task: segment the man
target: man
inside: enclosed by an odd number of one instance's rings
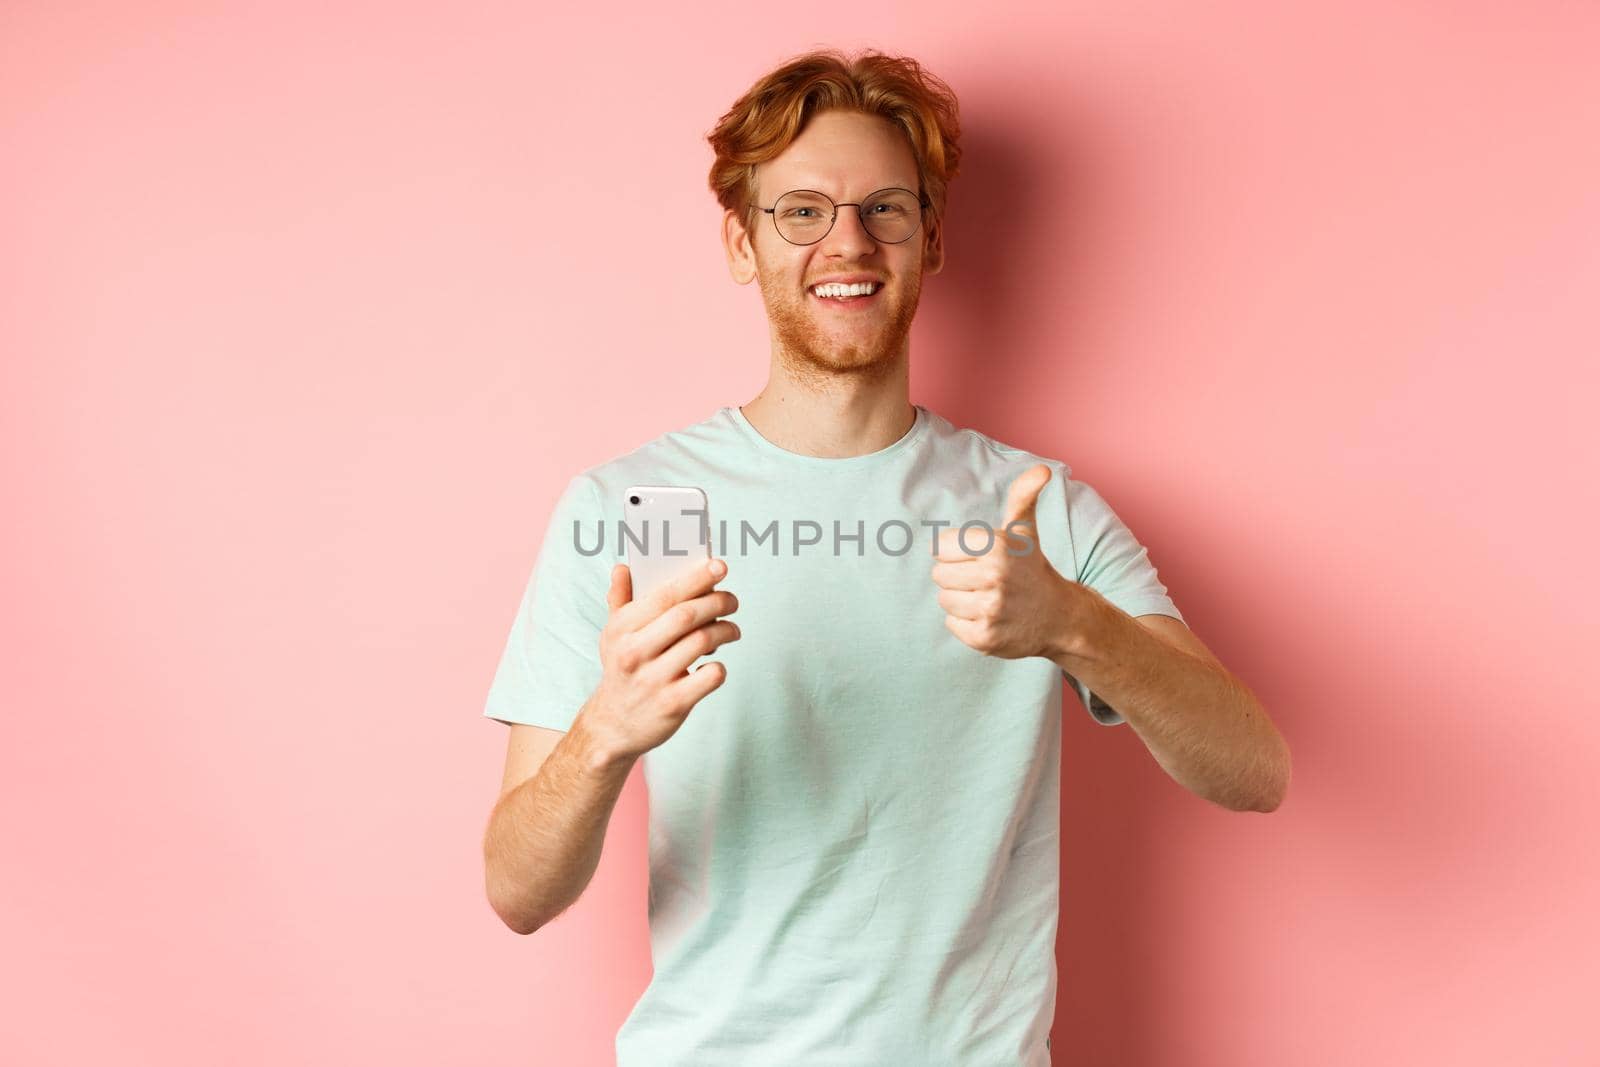
[[[593,875],[612,808],[633,764],[642,759],[651,808],[649,914],[655,975],[616,1038],[619,1065],[1046,1064],[1056,988],[1061,695],[1068,682],[1100,723],[1129,723],[1169,775],[1195,793],[1234,810],[1273,811],[1289,781],[1289,751],[1257,701],[1187,628],[1143,548],[1101,497],[1060,463],[1006,445],[909,402],[909,333],[924,276],[941,269],[944,198],[959,161],[956,101],[946,86],[909,59],[819,52],[780,66],[738,101],[711,135],[729,271],[740,284],[757,281],[771,322],[770,380],[757,397],[576,475],[558,501],[484,710],[512,728],[503,786],[485,836],[487,893],[498,915],[517,932],[531,933],[574,902]],[[715,561],[636,601],[617,528],[624,488],[636,484],[690,484],[706,490]]]

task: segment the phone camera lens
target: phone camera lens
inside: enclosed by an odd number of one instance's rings
[[[640,502],[640,497],[637,495],[631,495],[629,498],[629,502],[634,505],[638,505]]]

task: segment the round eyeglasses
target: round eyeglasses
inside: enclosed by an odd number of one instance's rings
[[[864,228],[876,241],[897,244],[909,239],[919,228],[923,209],[931,202],[904,188],[887,188],[876,191],[860,202],[836,204],[825,194],[811,190],[793,190],[780,196],[773,207],[758,209],[772,216],[780,236],[794,245],[809,245],[820,241],[830,233],[840,207],[855,205]]]

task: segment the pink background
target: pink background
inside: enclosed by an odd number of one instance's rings
[[[928,283],[915,335],[913,398],[956,421],[1071,463],[1135,528],[1196,631],[1263,697],[1297,757],[1288,803],[1271,817],[1225,813],[1172,783],[1129,729],[1106,730],[1067,704],[1057,1063],[1108,1066],[1597,1063],[1594,637],[1600,261],[1600,10],[1577,3],[1076,4],[1061,8],[900,2],[852,10],[738,3],[661,15],[576,4],[551,18],[508,4],[451,13],[390,5],[8,4],[0,15],[0,488],[4,492],[0,1045],[8,1063],[600,1064],[648,975],[643,784],[637,769],[620,802],[597,877],[576,908],[528,940],[501,927],[483,897],[480,836],[499,783],[506,728],[480,717],[485,694],[553,499],[569,475],[759,391],[768,355],[760,296],[725,275],[703,135],[750,80],[811,44],[874,45],[919,56],[961,94],[968,158],[952,192],[948,271]]]

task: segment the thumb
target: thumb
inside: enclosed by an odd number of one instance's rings
[[[1014,522],[1036,528],[1036,508],[1038,496],[1053,475],[1048,465],[1039,463],[1019,474],[1012,482],[1009,489],[1006,507],[1006,515],[1002,529]]]
[[[631,571],[627,565],[618,563],[613,566],[610,577],[610,585],[606,599],[608,609],[613,611],[630,602],[632,598],[632,592]]]

